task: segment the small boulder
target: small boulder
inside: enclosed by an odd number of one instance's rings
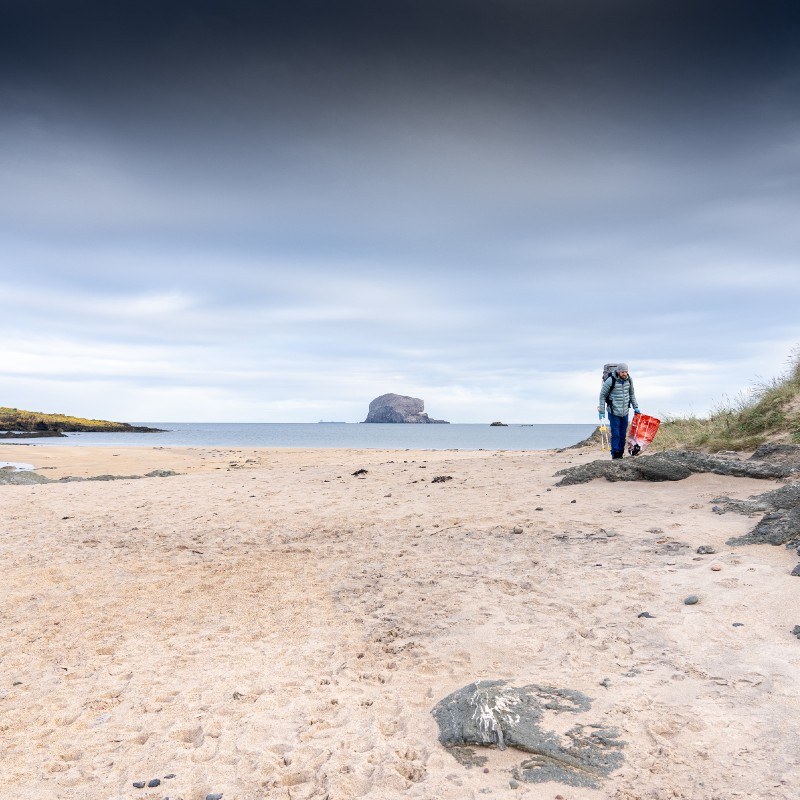
[[[686,597],[683,601],[685,605],[694,605],[699,603],[699,597],[693,594]]]

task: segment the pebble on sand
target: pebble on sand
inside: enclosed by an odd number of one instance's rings
[[[222,800],[223,796],[223,793],[209,793],[208,795],[207,793],[205,800]]]
[[[687,605],[693,605],[699,603],[699,597],[693,594],[686,597],[683,602]]]
[[[154,778],[149,781],[147,785],[148,788],[154,788],[159,786],[161,782],[159,778]]]
[[[794,568],[791,573],[792,576],[796,576],[800,577],[800,564],[799,564],[794,567]]]
[[[715,548],[711,546],[704,545],[698,547],[696,551],[699,555],[715,554],[716,552]]]
[[[710,568],[713,571],[721,571],[723,567],[719,564],[712,564]]]
[[[523,532],[523,528],[519,526],[515,526],[512,530],[513,535],[514,534],[522,534]]]
[[[645,611],[638,614],[638,618],[645,618],[650,619],[655,618],[647,611]]]
[[[144,788],[146,784],[145,781],[137,781],[132,784],[134,788]]]

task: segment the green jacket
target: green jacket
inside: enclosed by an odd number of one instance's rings
[[[627,416],[631,407],[637,408],[638,406],[631,378],[623,380],[616,373],[614,374],[615,384],[611,391],[612,379],[610,375],[604,382],[600,391],[599,404],[599,409],[605,411],[605,407],[608,401],[611,407],[611,412],[617,416]]]

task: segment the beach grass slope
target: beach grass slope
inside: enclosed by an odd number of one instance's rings
[[[712,452],[724,450],[744,451],[753,449],[767,442],[800,443],[800,348],[794,351],[789,368],[783,375],[756,387],[748,394],[741,394],[734,400],[724,403],[706,419],[694,416],[665,418],[652,449],[662,450],[679,448]]]

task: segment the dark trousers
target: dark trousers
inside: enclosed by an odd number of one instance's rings
[[[609,411],[610,435],[611,441],[610,443],[612,458],[617,458],[622,457],[626,440],[627,429],[628,425],[628,415],[622,416],[617,416]]]

